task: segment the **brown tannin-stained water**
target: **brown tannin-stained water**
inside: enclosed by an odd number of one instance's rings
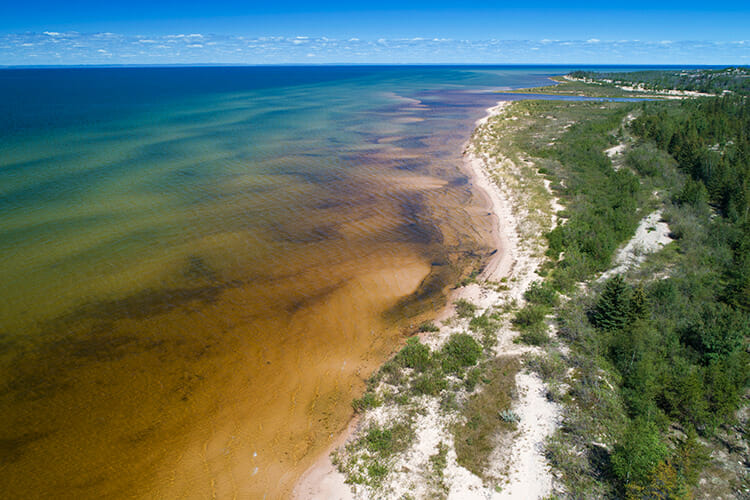
[[[495,99],[487,88],[540,84],[544,71],[454,68],[181,68],[0,71],[0,89],[6,97],[0,108],[9,119],[0,138],[0,358],[0,487],[5,498],[285,498],[296,480],[351,419],[351,400],[362,392],[365,379],[393,352],[418,321],[441,308],[447,287],[487,256],[490,220],[461,168],[461,147],[471,134],[472,124]]]

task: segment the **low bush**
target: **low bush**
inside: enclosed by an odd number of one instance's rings
[[[548,313],[548,308],[534,304],[530,304],[518,311],[512,321],[513,324],[522,330],[526,330],[544,323],[545,318]]]
[[[550,282],[537,281],[532,283],[524,294],[524,297],[529,303],[552,307],[556,306],[559,302],[558,294]]]
[[[463,333],[452,335],[448,341],[440,351],[442,368],[447,373],[459,373],[464,369],[476,364],[482,352],[482,346],[470,335]]]
[[[525,344],[539,346],[547,344],[550,340],[546,327],[543,323],[527,329],[518,336],[518,341]]]
[[[396,355],[395,360],[397,364],[403,367],[413,369],[419,372],[423,372],[429,368],[431,364],[431,353],[430,348],[420,342],[418,337],[409,338],[404,348]]]
[[[439,394],[448,387],[448,383],[443,374],[440,371],[436,370],[427,374],[423,374],[415,378],[412,382],[412,390],[419,395],[426,395],[435,396]]]

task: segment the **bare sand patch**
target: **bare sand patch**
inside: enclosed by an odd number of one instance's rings
[[[605,280],[617,274],[626,273],[629,269],[637,267],[645,260],[646,256],[659,250],[664,246],[672,241],[668,224],[662,220],[662,210],[657,210],[641,220],[634,236],[621,248],[617,251],[614,261],[614,267],[602,274],[599,280]]]

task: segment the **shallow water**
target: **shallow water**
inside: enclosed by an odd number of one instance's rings
[[[461,148],[484,109],[498,100],[488,89],[541,85],[554,69],[409,67],[287,68],[135,68],[0,71],[0,110],[4,119],[0,144],[0,387],[0,488],[11,498],[181,498],[286,496],[299,474],[346,424],[351,415],[350,400],[363,388],[363,381],[422,317],[442,306],[446,287],[490,252],[484,236],[491,221],[461,167]]]

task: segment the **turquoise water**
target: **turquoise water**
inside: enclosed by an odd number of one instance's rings
[[[342,429],[350,415],[350,400],[361,388],[363,378],[397,345],[406,324],[440,306],[445,287],[489,252],[483,231],[490,222],[461,165],[461,149],[477,120],[498,98],[495,90],[542,85],[565,68],[422,67],[315,67],[26,69],[0,71],[0,277],[0,463],[4,464],[0,485],[10,498],[192,497],[286,495],[295,475]]]
[[[0,270],[6,286],[0,312],[2,331],[12,330],[94,300],[121,297],[143,288],[181,284],[178,269],[209,237],[241,231],[252,235],[250,255],[236,257],[261,268],[274,249],[273,234],[291,215],[329,197],[328,184],[380,174],[381,165],[366,156],[394,149],[374,143],[380,136],[435,134],[407,118],[440,112],[449,121],[466,110],[454,111],[449,98],[434,97],[429,110],[411,109],[403,98],[412,98],[426,92],[478,90],[543,83],[546,78],[517,70],[353,68],[221,68],[21,70],[0,72],[4,116],[10,116],[0,148],[0,263]],[[492,100],[485,96],[474,98],[474,111]]]

